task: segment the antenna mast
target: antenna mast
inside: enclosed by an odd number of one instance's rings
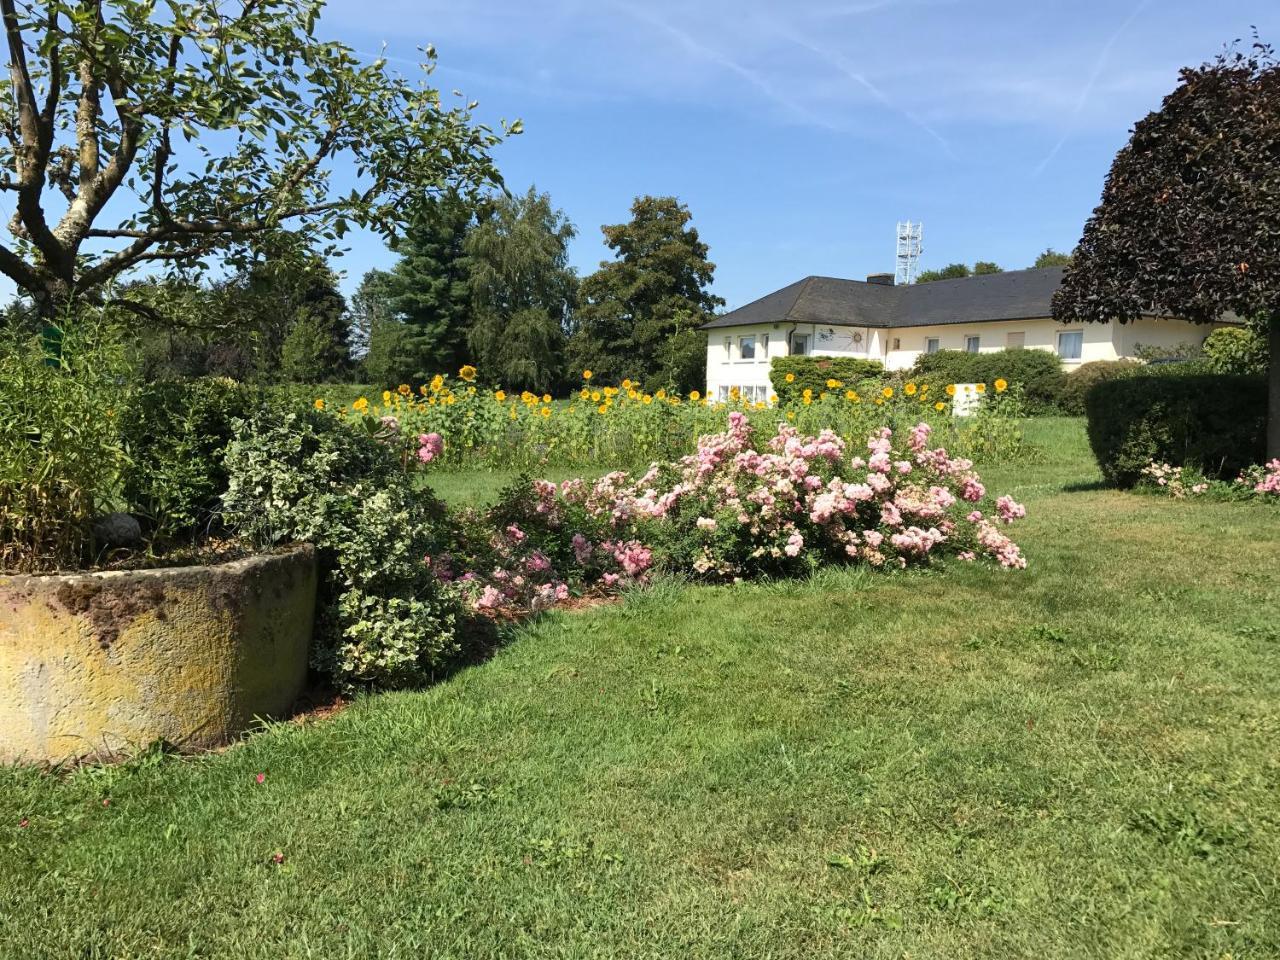
[[[895,285],[908,285],[913,283],[919,271],[919,261],[922,251],[923,224],[919,222],[913,223],[909,221],[897,223],[897,241]]]

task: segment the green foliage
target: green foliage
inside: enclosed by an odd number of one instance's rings
[[[568,262],[568,245],[577,232],[562,211],[552,208],[550,194],[538,194],[532,186],[523,197],[498,197],[467,237],[464,245],[470,264],[471,325],[466,337],[479,368],[514,389],[542,392],[554,389],[563,384],[565,333],[576,297],[577,276]]]
[[[1038,255],[1032,266],[1034,270],[1053,267],[1069,267],[1072,262],[1072,254],[1058,252],[1050,247]]]
[[[1085,395],[1096,382],[1130,374],[1141,367],[1140,363],[1130,359],[1102,360],[1083,363],[1067,374],[1060,398],[1060,405],[1062,412],[1075,416],[1083,415],[1085,410]]]
[[[848,357],[826,357],[806,355],[789,355],[771,359],[770,380],[774,393],[782,404],[793,404],[799,401],[807,388],[813,398],[820,397],[822,393],[856,387],[861,381],[882,375],[885,369],[880,361]],[[838,381],[842,386],[833,389],[827,386],[829,380]],[[793,378],[788,383],[788,374]]]
[[[1002,273],[1003,269],[998,264],[988,261],[978,261],[974,263],[973,274],[974,276],[988,275]]]
[[[391,388],[403,383],[416,382],[416,375],[426,363],[427,359],[418,348],[421,344],[408,325],[394,318],[374,320],[370,333],[367,350],[361,364],[364,379],[376,388]]]
[[[687,370],[687,364],[664,362],[663,350],[676,333],[705,322],[724,301],[708,291],[716,266],[707,259],[708,246],[700,240],[697,230],[688,226],[692,214],[674,197],[641,196],[632,203],[630,223],[602,227],[607,245],[616,252],[616,260],[603,263],[598,271],[583,280],[580,288],[581,306],[576,315],[577,329],[570,343],[570,362],[576,370],[589,369],[615,383],[626,377],[647,384],[663,367],[672,372]],[[690,389],[688,384],[671,384],[677,389]]]
[[[392,248],[401,256],[393,268],[380,280],[388,314],[406,326],[407,332],[400,335],[406,348],[402,367],[412,365],[397,382],[421,382],[440,370],[454,371],[471,359],[466,333],[470,318],[471,263],[465,242],[474,217],[475,207],[459,194],[451,193],[438,197],[430,197],[416,204],[411,222],[405,234]]]
[[[39,571],[81,567],[93,561],[92,520],[110,507],[118,493],[120,472],[128,461],[118,426],[130,391],[120,342],[98,316],[87,314],[64,322],[56,337],[60,349],[50,352],[49,340],[14,329],[0,330],[0,570]]]
[[[1265,373],[1268,367],[1268,346],[1263,331],[1250,327],[1224,327],[1214,330],[1206,339],[1202,348],[1206,361],[1213,371],[1219,373],[1260,374]]]
[[[122,272],[151,263],[196,270],[218,261],[240,268],[251,261],[253,242],[267,231],[287,232],[305,243],[336,242],[354,225],[391,239],[412,213],[406,197],[427,196],[455,186],[470,190],[499,181],[488,152],[502,138],[473,121],[469,105],[446,109],[437,90],[393,72],[385,57],[368,63],[350,47],[315,36],[321,0],[274,0],[227,7],[202,0],[175,0],[167,3],[46,4],[6,16],[14,68],[6,87],[23,119],[0,147],[0,166],[16,173],[13,188],[22,197],[12,232],[23,240],[0,264],[0,270],[35,298],[48,317],[56,305],[101,287]],[[349,193],[331,190],[334,169],[359,171]],[[94,237],[94,256],[78,256],[89,237]],[[96,223],[107,209],[119,220]]]
[[[1036,415],[1052,412],[1058,408],[1066,379],[1057,356],[1049,351],[1032,349],[1008,349],[996,351],[975,353],[953,350],[943,350],[918,355],[912,370],[922,383],[928,383],[936,394],[951,383],[986,383],[988,391],[994,387],[995,380],[1001,378],[1020,387],[1028,414]]]
[[[1143,470],[1151,461],[1193,467],[1211,477],[1231,476],[1250,464],[1263,460],[1265,385],[1259,377],[1182,373],[1166,368],[1148,368],[1124,377],[1098,381],[1084,397],[1090,443],[1106,480],[1127,488],[1140,480]]]
[[[148,522],[153,548],[161,549],[190,541],[220,526],[221,498],[227,489],[228,477],[224,461],[225,449],[234,434],[233,422],[251,414],[263,403],[263,396],[257,389],[224,379],[205,379],[190,381],[162,381],[138,389],[119,425],[129,460],[123,471],[121,493],[125,508]]]
[[[957,279],[964,278],[972,275],[972,270],[964,263],[953,263],[941,268],[921,271],[917,276],[915,282],[920,283],[932,282],[940,280]]]
[[[230,480],[224,500],[227,523],[261,547],[297,541],[313,542],[319,553],[322,577],[313,664],[342,688],[416,686],[430,680],[457,648],[453,629],[456,607],[423,560],[440,545],[435,533],[444,524],[443,510],[429,493],[413,490],[402,469],[398,451],[368,431],[324,413],[271,407],[240,423],[225,458]]]

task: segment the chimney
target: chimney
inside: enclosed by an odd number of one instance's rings
[[[888,285],[891,286],[895,284],[895,275],[892,273],[875,273],[867,275],[866,282],[870,284]]]

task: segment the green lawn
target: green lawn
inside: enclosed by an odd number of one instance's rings
[[[664,582],[617,605],[546,618],[521,628],[494,659],[421,693],[372,696],[325,722],[275,725],[226,753],[195,759],[156,758],[56,779],[29,772],[0,773],[0,955],[7,957],[492,957],[1277,958],[1280,944],[1280,511],[1252,503],[1185,503],[1100,489],[1077,421],[1043,421],[1033,430],[1054,451],[1037,464],[985,471],[994,492],[1013,492],[1031,511],[1017,534],[1032,564],[1023,574],[961,565],[943,571],[881,575],[835,569],[809,581],[701,589]],[[453,500],[482,500],[499,482],[441,476],[438,489]]]

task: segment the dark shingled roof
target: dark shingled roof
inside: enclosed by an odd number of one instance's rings
[[[1063,278],[1063,267],[1021,270],[903,286],[812,276],[792,284],[705,324],[703,329],[778,322],[894,328],[972,322],[1043,318],[1051,316],[1051,298]]]

